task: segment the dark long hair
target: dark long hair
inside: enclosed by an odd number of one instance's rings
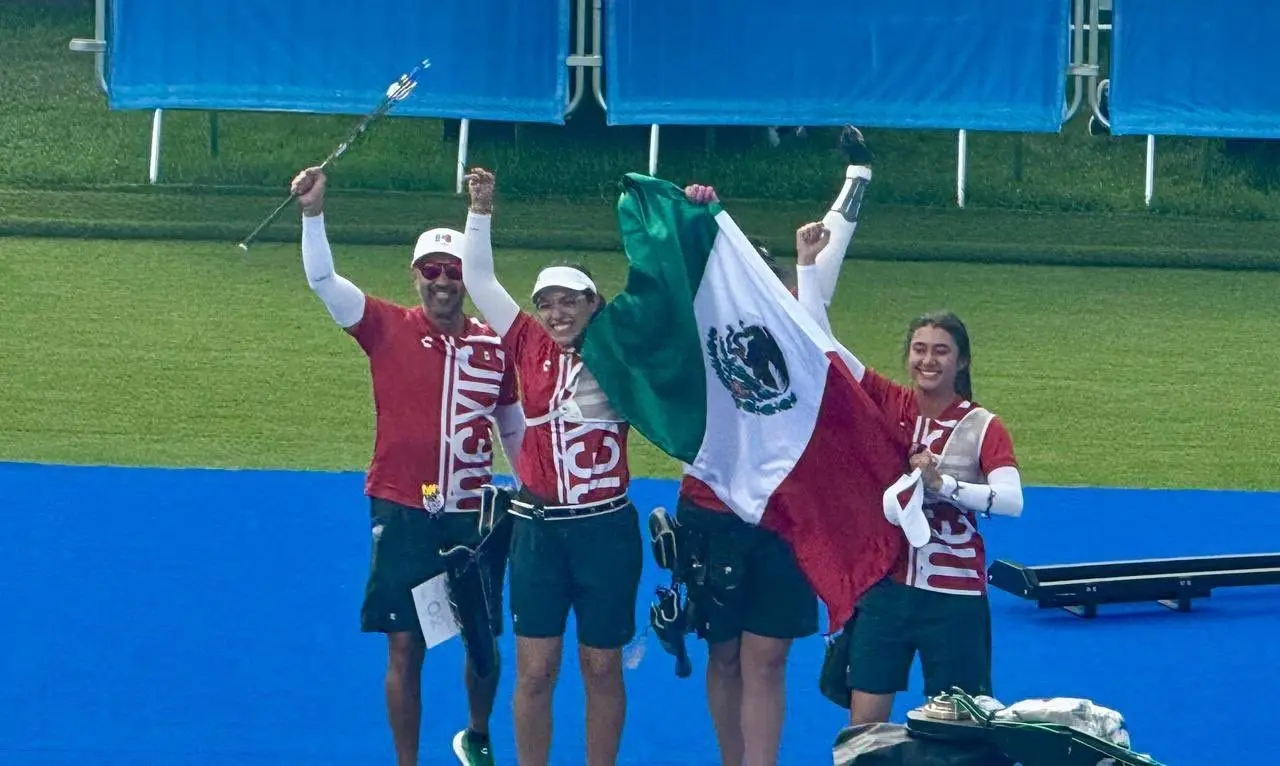
[[[909,354],[911,339],[915,332],[922,327],[937,327],[948,332],[957,348],[958,361],[964,361],[963,369],[958,367],[955,382],[955,391],[969,400],[973,398],[971,379],[972,360],[969,334],[963,321],[954,313],[947,311],[942,311],[924,314],[911,322],[907,331],[904,349],[904,358]]]

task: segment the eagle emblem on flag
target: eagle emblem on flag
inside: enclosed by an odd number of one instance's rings
[[[739,320],[739,327],[725,326],[723,335],[717,327],[710,327],[707,335],[706,352],[713,370],[734,399],[737,408],[749,413],[769,416],[790,409],[798,401],[795,392],[791,390],[791,383],[784,355],[776,340],[766,327],[759,325],[747,325]]]

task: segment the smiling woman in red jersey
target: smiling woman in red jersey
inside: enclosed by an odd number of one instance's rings
[[[851,722],[857,724],[888,721],[896,692],[906,691],[909,671],[917,652],[920,656],[926,697],[959,687],[971,695],[991,695],[991,625],[986,582],[986,551],[977,520],[995,515],[1018,518],[1023,510],[1022,482],[1010,434],[998,416],[975,402],[971,385],[972,353],[968,329],[955,313],[941,312],[920,316],[908,326],[904,355],[911,386],[903,386],[867,368],[852,353],[841,356],[874,403],[911,436],[915,449],[909,466],[922,472],[928,538],[919,548],[907,544],[889,577],[869,590],[860,603],[849,633],[848,686],[851,691]],[[811,258],[800,258],[797,266],[800,302],[825,325],[825,306],[832,291]]]
[[[559,670],[568,613],[574,611],[587,708],[587,766],[615,764],[627,705],[622,673],[622,648],[634,637],[636,600],[642,568],[643,547],[637,511],[628,499],[627,424],[618,416],[577,353],[582,334],[604,302],[588,271],[578,266],[552,266],[541,271],[531,292],[535,313],[523,312],[495,277],[490,232],[495,182],[491,172],[475,168],[468,177],[470,201],[463,266],[465,283],[475,305],[502,338],[503,345],[516,363],[527,430],[514,470],[522,487],[512,504],[513,528],[510,555],[511,609],[517,644],[517,683],[513,700],[517,745],[521,766],[540,766],[548,762],[551,740],[551,701]]]
[[[480,487],[491,480],[495,421],[507,456],[515,455],[525,428],[516,398],[515,369],[497,334],[484,323],[463,313],[462,253],[464,245],[462,232],[437,227],[420,235],[410,258],[410,278],[421,304],[407,308],[366,294],[336,271],[324,226],[325,174],[314,167],[299,174],[291,184],[302,211],[302,260],[309,286],[323,302],[334,321],[354,339],[368,357],[376,419],[374,452],[364,486],[371,503],[372,553],[361,618],[362,631],[387,633],[389,653],[384,692],[399,766],[417,764],[421,713],[420,676],[425,647],[411,589],[447,570],[441,551],[460,545],[473,548],[480,542]],[[477,672],[468,656],[466,679],[471,723],[453,739],[453,751],[462,764],[493,764],[487,729],[499,676],[497,665]],[[505,558],[499,545],[481,555],[480,577],[489,579],[489,604],[457,598],[458,619],[479,623],[497,615],[494,633],[501,633],[501,597]]]

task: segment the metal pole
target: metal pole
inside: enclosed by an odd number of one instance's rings
[[[1099,59],[1100,37],[1100,0],[1095,0],[1091,3],[1090,24],[1090,43],[1089,66],[1096,70],[1094,75],[1089,78],[1088,98],[1091,111],[1094,117],[1102,124],[1109,129],[1111,123],[1101,115],[1100,100],[1101,92],[1107,80],[1099,81],[1100,73]]]
[[[152,185],[157,183],[159,176],[161,144],[162,136],[163,110],[155,109],[153,117],[149,170],[149,181]]]
[[[95,35],[93,39],[77,38],[70,39],[69,50],[76,52],[86,52],[95,54],[95,68],[100,89],[106,94],[108,89],[105,77],[105,65],[106,41],[105,37],[106,27],[106,17],[105,0],[95,0]]]
[[[105,78],[106,28],[106,0],[95,0],[95,39],[103,42],[103,48],[95,54],[95,67],[99,80],[100,87],[105,94],[107,90],[107,84]]]
[[[1088,70],[1084,63],[1084,23],[1085,11],[1084,0],[1074,0],[1071,23],[1071,60],[1068,71],[1071,75],[1072,94],[1070,104],[1066,106],[1063,122],[1069,121],[1075,114],[1084,99],[1084,90],[1086,86],[1083,80],[1088,74]]]
[[[565,112],[566,118],[578,108],[585,91],[585,73],[584,69],[586,56],[586,26],[587,0],[577,0],[577,13],[575,35],[575,50],[568,63],[574,69],[574,79],[573,86]]]
[[[650,128],[649,157],[649,168],[648,172],[650,176],[656,176],[658,164],[659,152],[659,135],[660,127],[656,124],[652,124]]]
[[[1155,171],[1155,156],[1156,152],[1154,135],[1147,135],[1146,160],[1145,183],[1145,205],[1150,208],[1154,195]]]
[[[602,0],[593,0],[593,29],[592,36],[594,53],[600,60],[592,71],[592,79],[593,93],[602,110],[608,111],[602,91],[602,18],[603,14],[602,5]]]
[[[964,208],[966,200],[967,162],[967,130],[960,130],[958,138],[957,177],[957,199],[958,207]]]
[[[462,194],[464,189],[468,154],[469,132],[470,119],[463,118],[460,123],[456,171],[456,186],[455,193]]]

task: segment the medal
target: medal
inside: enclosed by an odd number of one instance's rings
[[[444,499],[438,486],[433,483],[424,483],[422,486],[422,497],[423,507],[429,515],[435,516],[442,512],[444,505]]]

